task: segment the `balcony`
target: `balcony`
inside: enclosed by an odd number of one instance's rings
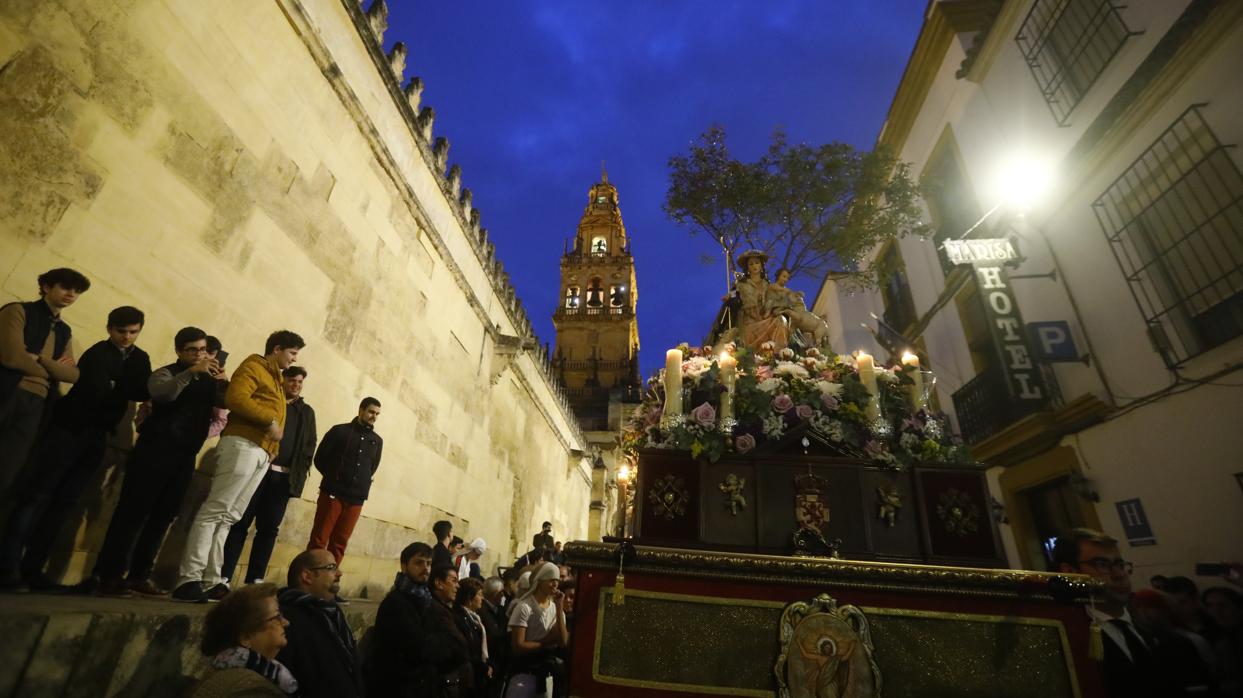
[[[1006,378],[1000,366],[992,366],[966,383],[952,397],[962,437],[970,445],[974,445],[1002,431],[1011,424],[1034,411],[1033,407],[1012,400],[1006,382]]]

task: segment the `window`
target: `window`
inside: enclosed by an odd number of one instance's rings
[[[591,253],[594,255],[602,255],[607,253],[608,249],[608,245],[607,240],[603,237],[597,236],[592,239],[591,248]]]
[[[929,208],[935,232],[933,238],[944,274],[948,274],[956,266],[950,262],[943,248],[944,240],[961,238],[980,218],[979,208],[961,168],[952,139],[948,136],[943,138],[923,176],[929,192],[925,199]],[[976,233],[983,231],[982,227],[977,229]]]
[[[881,257],[881,293],[885,308],[883,319],[887,325],[900,333],[904,333],[917,319],[912,296],[902,260],[896,244],[890,244]]]
[[[1154,345],[1170,366],[1179,365],[1191,357],[1243,334],[1243,178],[1227,147],[1218,141],[1197,104],[1181,115],[1093,204],[1094,211],[1144,318]]]
[[[619,308],[625,304],[626,296],[626,290],[624,285],[613,285],[610,289],[610,307]]]
[[[602,281],[598,276],[591,279],[587,292],[587,296],[586,305],[590,308],[598,308],[603,306],[603,292]]]
[[[577,309],[580,305],[581,298],[580,293],[580,287],[576,286],[569,286],[566,291],[565,308],[570,309]]]
[[[1120,7],[1111,0],[1037,0],[1028,14],[1015,40],[1058,124],[1066,125],[1072,112],[1128,38],[1136,33],[1129,30],[1119,13]]]

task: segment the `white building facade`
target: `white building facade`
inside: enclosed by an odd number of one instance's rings
[[[1092,0],[933,1],[879,139],[926,181],[930,236],[908,237],[875,251],[898,263],[876,292],[850,292],[826,278],[814,307],[835,326],[834,348],[890,353],[913,349],[937,376],[936,399],[988,470],[1010,565],[1043,570],[1050,538],[1069,526],[1097,527],[1117,538],[1139,581],[1155,574],[1191,574],[1195,562],[1243,559],[1243,239],[1243,157],[1234,146],[1243,140],[1243,2],[1140,0],[1126,4]],[[1049,187],[1040,187],[1042,171],[1052,172]]]

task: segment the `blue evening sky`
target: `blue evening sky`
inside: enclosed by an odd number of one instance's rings
[[[704,235],[692,237],[662,213],[670,155],[683,153],[713,122],[724,125],[734,155],[752,160],[765,150],[773,129],[783,126],[792,142],[844,141],[865,149],[874,143],[921,25],[928,0],[634,0],[627,2],[576,2],[569,0],[462,1],[390,0],[390,24],[384,43],[403,41],[410,47],[406,75],[424,79],[423,104],[436,108],[435,134],[450,138],[450,162],[462,165],[464,181],[543,343],[554,343],[551,316],[559,300],[559,260],[565,239],[573,237],[590,185],[599,179],[601,159],[619,190],[621,209],[636,261],[641,362],[645,377],[662,364],[665,349],[681,341],[701,341],[725,293],[725,273],[718,248]],[[805,281],[797,285],[813,299],[816,283]]]

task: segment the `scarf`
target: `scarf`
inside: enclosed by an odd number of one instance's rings
[[[210,661],[211,666],[217,669],[243,668],[256,672],[278,686],[281,691],[291,696],[298,696],[298,682],[285,666],[275,660],[269,660],[251,649],[238,646],[224,650],[213,657]]]
[[[482,654],[482,658],[485,663],[489,660],[489,656],[487,642],[487,631],[478,614],[474,611],[462,605],[461,607],[468,619],[472,621],[479,629],[481,633]]]
[[[398,572],[394,583],[393,590],[414,596],[417,604],[421,608],[427,608],[432,603],[432,596],[430,591],[425,584],[421,584],[412,580],[403,572]]]

